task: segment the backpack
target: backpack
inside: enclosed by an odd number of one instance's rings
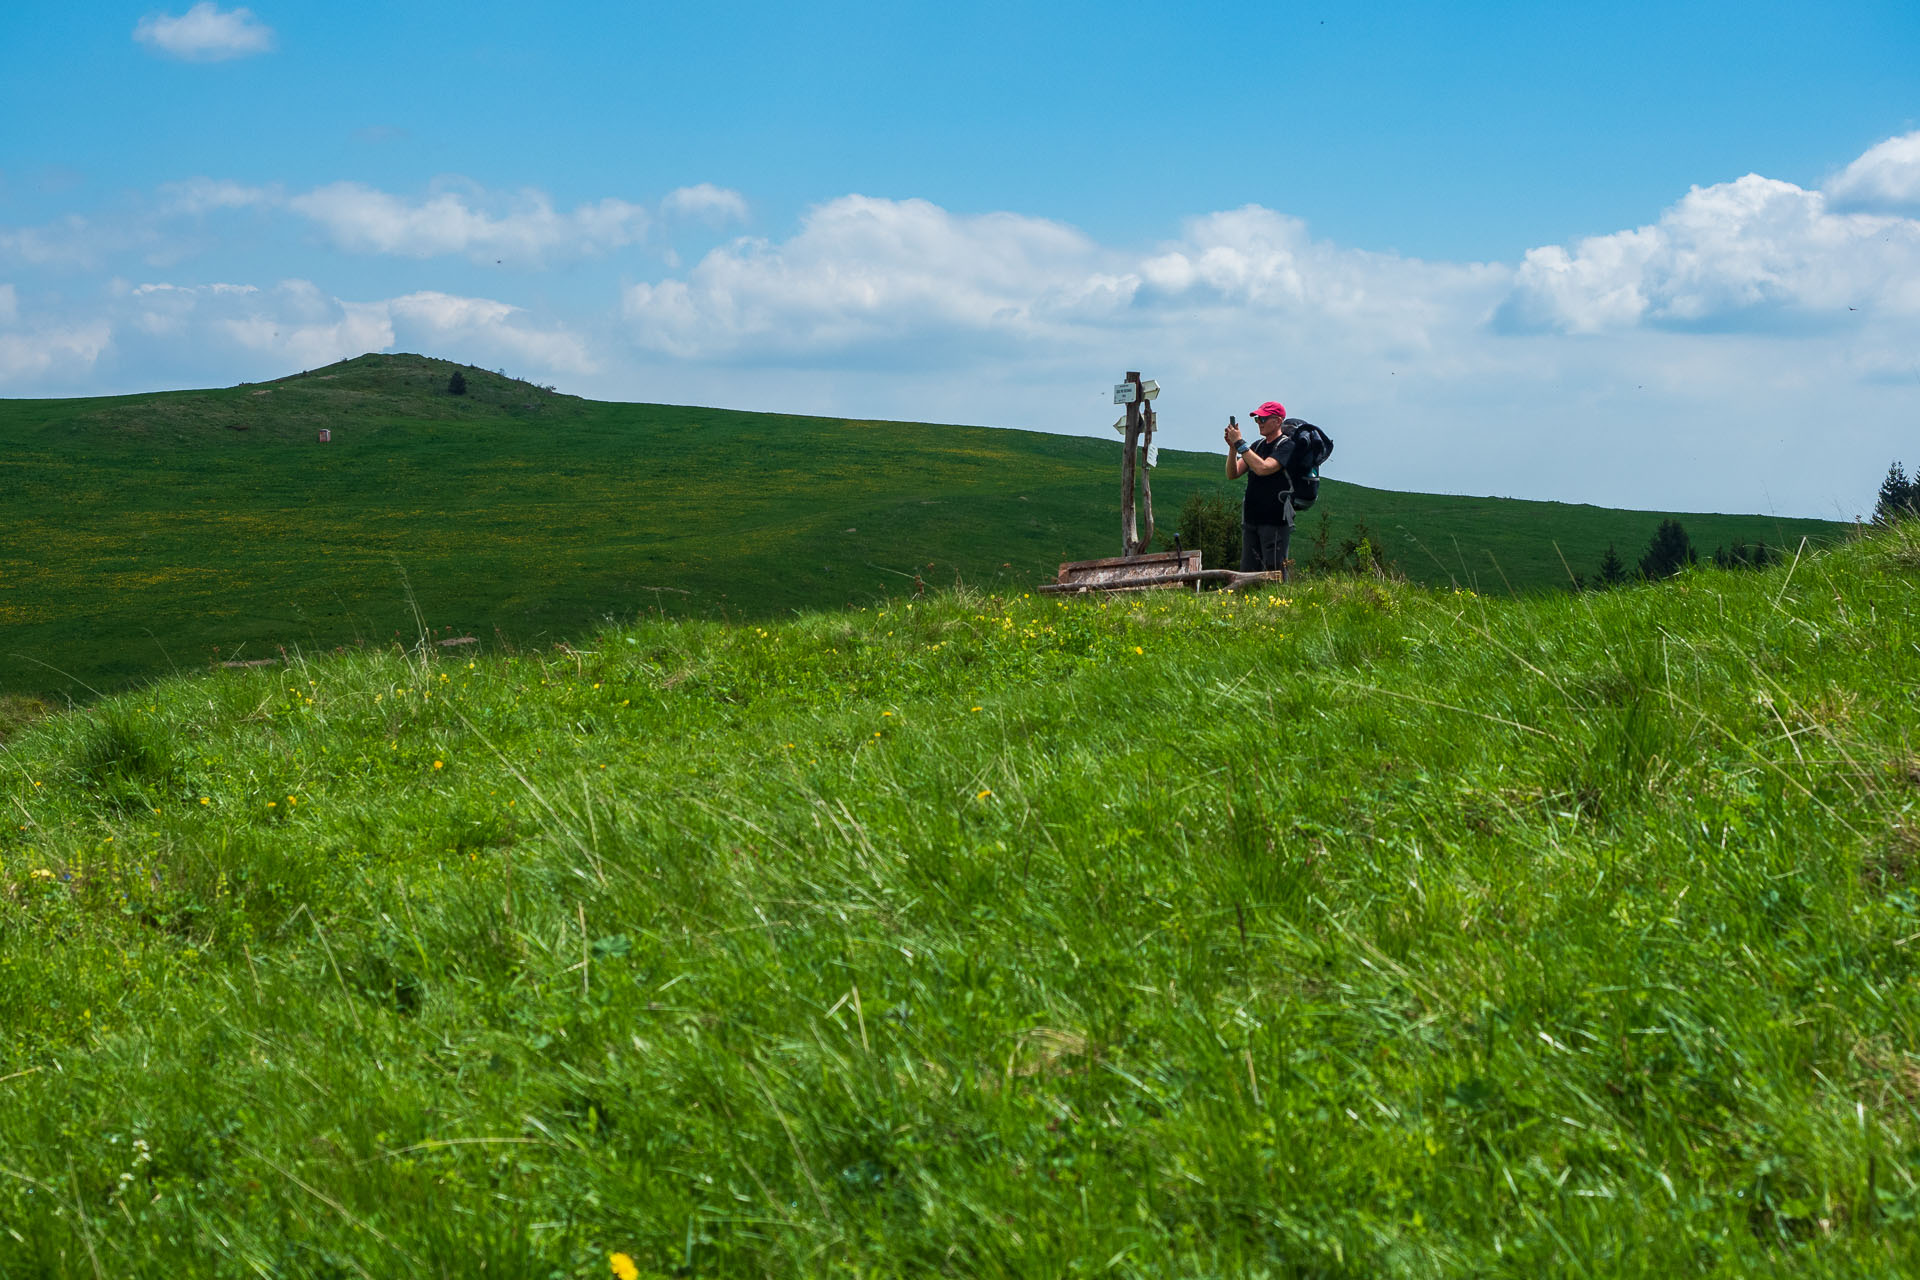
[[[1288,418],[1285,425],[1294,446],[1286,466],[1293,510],[1297,513],[1309,509],[1317,500],[1319,485],[1319,468],[1333,452],[1333,441],[1318,427],[1301,419]]]

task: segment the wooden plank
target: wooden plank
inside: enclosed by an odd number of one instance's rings
[[[1196,569],[1142,581],[1106,581],[1076,580],[1040,584],[1038,591],[1049,594],[1072,594],[1093,591],[1118,591],[1151,589],[1219,581],[1228,590],[1239,590],[1253,586],[1284,583],[1285,579],[1281,571],[1247,573],[1222,569]]]
[[[1064,563],[1059,567],[1055,584],[1045,584],[1041,589],[1056,591],[1134,589],[1161,585],[1178,586],[1196,581],[1191,575],[1201,570],[1201,554],[1197,550]]]
[[[1191,549],[1179,552],[1142,553],[1136,556],[1124,556],[1063,563],[1060,567],[1063,581],[1065,572],[1070,569],[1083,569],[1104,568],[1117,566],[1183,562],[1187,558],[1197,557],[1200,553]]]

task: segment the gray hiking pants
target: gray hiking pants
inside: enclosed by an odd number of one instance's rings
[[[1242,523],[1243,539],[1240,569],[1243,573],[1282,570],[1288,557],[1292,527],[1287,524],[1262,524]]]

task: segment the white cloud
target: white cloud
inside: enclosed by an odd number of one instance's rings
[[[0,386],[25,380],[82,375],[93,367],[109,344],[111,333],[108,325],[97,321],[68,327],[59,327],[23,332],[0,332]]]
[[[463,297],[428,291],[392,299],[386,306],[402,337],[417,335],[422,348],[438,353],[473,352],[469,362],[483,363],[479,357],[502,358],[517,364],[529,364],[542,371],[576,374],[593,373],[598,367],[582,339],[563,330],[528,327],[522,308],[487,299]]]
[[[702,221],[714,225],[746,221],[748,213],[746,200],[737,192],[707,182],[671,191],[662,202],[662,211],[669,216]]]
[[[243,6],[226,12],[206,0],[181,15],[155,14],[143,18],[134,29],[133,39],[164,54],[187,61],[222,61],[266,52],[274,48],[274,33]]]
[[[841,353],[892,351],[901,359],[925,362],[932,354],[1082,349],[1155,335],[1254,325],[1269,333],[1336,329],[1366,349],[1431,345],[1434,332],[1482,321],[1511,275],[1507,268],[1428,263],[1343,249],[1309,237],[1301,221],[1255,206],[1189,220],[1182,239],[1143,253],[1106,248],[1062,223],[1005,213],[962,218],[920,200],[895,201],[849,196],[812,210],[796,237],[780,244],[745,238],[713,250],[682,278],[629,286],[623,304],[635,339],[645,348],[687,358],[730,359],[759,355],[813,360]]]
[[[1920,130],[1888,139],[1871,148],[1851,163],[1825,188],[1836,207],[1872,209],[1920,214]]]
[[[37,227],[0,228],[0,264],[67,271],[97,268],[111,255],[153,245],[158,239],[150,228],[115,222],[102,224],[76,214],[71,214]]]
[[[644,208],[612,197],[560,213],[544,193],[523,192],[506,212],[496,214],[470,204],[466,195],[448,190],[415,203],[355,182],[337,182],[289,199],[288,207],[319,224],[341,249],[414,257],[461,254],[479,261],[494,259],[535,266],[549,257],[595,255],[642,240],[650,220]]]
[[[233,181],[198,177],[180,182],[164,184],[159,188],[163,210],[169,213],[196,215],[219,210],[275,204],[279,197],[274,188],[249,186]]]
[[[1750,174],[1733,182],[1695,188],[1652,225],[1527,252],[1501,319],[1513,328],[1595,333],[1641,326],[1696,327],[1780,326],[1805,322],[1810,317],[1840,318],[1850,308],[1920,314],[1920,220],[1881,215],[1833,212],[1824,193]]]
[[[603,255],[646,240],[653,217],[645,206],[611,197],[561,210],[542,192],[497,193],[451,178],[423,197],[410,199],[355,182],[336,182],[291,196],[278,184],[253,184],[201,176],[160,185],[151,200],[137,200],[93,218],[75,213],[38,226],[0,227],[0,270],[12,265],[70,271],[99,268],[117,255],[138,253],[147,269],[162,268],[220,247],[200,221],[241,210],[258,210],[263,217],[294,215],[314,223],[334,247],[350,252],[421,258],[458,254],[486,266],[500,261],[523,269]],[[672,192],[661,205],[678,217],[717,223],[744,215],[745,206],[736,193],[705,184]]]
[[[1113,280],[1090,285],[1101,251],[1079,231],[1054,222],[1011,214],[958,217],[923,200],[892,201],[855,195],[834,200],[809,212],[798,235],[778,246],[763,239],[742,239],[712,251],[682,279],[631,286],[623,305],[641,344],[674,355],[719,357],[748,350],[785,354],[842,350],[878,343],[895,346],[952,328],[1014,336],[1032,330],[1037,313],[1075,305],[1076,297],[1127,292],[1138,283]]]
[[[338,298],[309,281],[294,279],[267,288],[227,282],[193,286],[154,281],[116,290],[107,318],[99,319],[140,358],[176,367],[225,355],[251,378],[316,367],[370,351],[411,349],[487,365],[512,364],[516,372],[545,378],[594,372],[598,367],[584,339],[560,327],[535,323],[524,309],[500,301],[425,291],[362,303]]]
[[[132,303],[124,318],[140,332],[151,337],[164,337],[189,334],[200,311],[200,299],[237,297],[260,293],[256,286],[219,283],[203,286],[180,286],[167,283],[146,283],[125,291]]]
[[[1367,349],[1396,346],[1431,347],[1437,334],[1485,321],[1495,292],[1511,279],[1510,269],[1499,265],[1439,263],[1350,249],[1309,237],[1305,223],[1255,205],[1188,220],[1183,238],[1143,258],[1136,268],[1146,287],[1140,307],[1162,312],[1170,304],[1218,313],[1246,312],[1295,325],[1334,326]]]
[[[269,290],[217,291],[210,288],[183,290],[149,289],[147,297],[184,295],[186,310],[194,312],[164,332],[189,336],[210,331],[242,349],[271,356],[290,367],[311,368],[367,352],[389,349],[395,338],[384,304],[343,302],[305,280],[287,280]]]
[[[505,322],[521,309],[492,299],[456,296],[433,291],[424,291],[394,299],[388,306],[424,327],[443,332],[457,332],[480,327],[496,326]]]

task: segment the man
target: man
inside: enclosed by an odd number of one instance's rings
[[[1226,474],[1230,480],[1248,476],[1243,508],[1242,572],[1282,571],[1284,580],[1292,579],[1288,550],[1294,518],[1287,464],[1295,446],[1292,436],[1283,433],[1287,418],[1283,404],[1268,400],[1251,412],[1261,438],[1250,444],[1243,440],[1240,427],[1231,419],[1224,435],[1227,447]]]

